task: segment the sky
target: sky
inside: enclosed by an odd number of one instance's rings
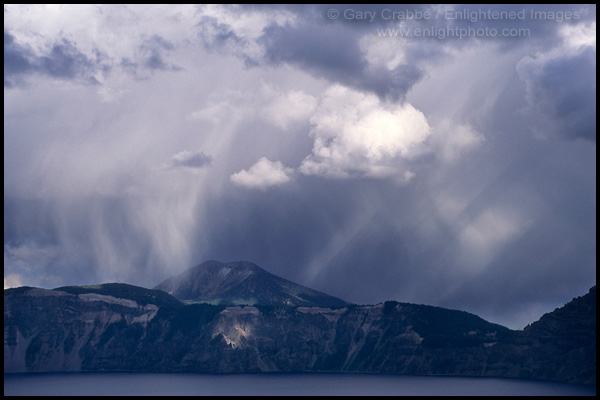
[[[517,330],[587,291],[596,281],[596,5],[320,5],[316,6],[146,5],[4,5],[4,288],[26,285],[48,288],[119,281],[148,288],[203,261],[252,261],[272,273],[354,303],[371,304],[393,300],[465,310]]]

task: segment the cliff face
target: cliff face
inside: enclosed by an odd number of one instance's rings
[[[540,319],[519,332],[504,344],[501,348],[505,354],[492,354],[493,359],[497,357],[507,363],[513,360],[521,360],[517,365],[520,377],[596,384],[596,288],[595,286],[585,295],[574,299],[564,306],[544,315]]]
[[[20,288],[5,291],[4,302],[4,372],[63,371],[77,371],[85,368],[88,353],[93,353],[104,347],[111,333],[118,326],[130,327],[134,330],[145,329],[147,325],[157,314],[159,307],[154,304],[141,305],[132,300],[91,293],[73,295],[60,291],[54,291],[35,288]]]
[[[588,383],[595,383],[595,296],[591,307],[590,293],[584,297],[587,311],[578,305],[564,313],[579,313],[565,329],[560,327],[566,315],[551,313],[524,331],[512,331],[499,325],[491,324],[472,314],[434,307],[392,302],[373,306],[348,306],[340,308],[301,307],[285,308],[266,306],[227,307],[204,304],[185,305],[155,296],[155,291],[138,288],[135,296],[115,297],[105,290],[98,293],[71,293],[31,288],[4,290],[4,372],[103,370],[217,372],[299,371],[352,371],[389,373],[521,377]]]

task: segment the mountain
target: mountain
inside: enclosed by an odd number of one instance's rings
[[[203,303],[233,305],[307,306],[338,307],[349,305],[345,301],[297,284],[272,274],[252,263],[243,261],[237,262],[223,263],[215,261],[209,261],[190,269],[157,285],[155,289],[165,291],[181,301]]]
[[[365,306],[348,305],[340,308],[312,307],[234,306],[203,304],[185,304],[164,293],[138,287],[101,285],[97,286],[51,290],[23,287],[4,291],[4,372],[91,371],[131,371],[237,373],[268,371],[335,371],[438,375],[485,376],[552,380],[591,384],[596,383],[595,346],[595,286],[589,293],[546,315],[523,331],[516,331],[488,322],[470,313],[429,306],[394,302]]]
[[[513,369],[518,372],[518,377],[573,382],[596,383],[596,286],[593,286],[586,295],[575,298],[564,306],[544,315],[537,321],[529,325],[500,346],[497,353],[491,355],[492,360],[498,358],[500,362],[508,363],[515,359],[522,359],[521,363]]]

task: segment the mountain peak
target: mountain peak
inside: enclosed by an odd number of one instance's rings
[[[349,304],[342,300],[300,285],[270,273],[252,262],[246,261],[238,261],[225,263],[213,260],[205,262],[189,269],[178,275],[168,279],[156,286],[155,289],[162,290],[185,302],[194,302],[233,305],[307,306],[340,307]]]

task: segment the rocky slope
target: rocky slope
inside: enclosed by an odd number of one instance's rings
[[[596,286],[589,290],[588,294],[574,299],[564,306],[544,315],[538,320],[513,336],[490,354],[490,359],[496,363],[510,365],[518,377],[596,384]]]
[[[339,307],[349,304],[342,300],[297,284],[272,274],[250,262],[237,262],[223,263],[215,261],[208,261],[166,280],[154,288],[162,290],[185,302],[234,305],[306,306]]]
[[[299,371],[352,371],[386,373],[519,377],[595,384],[595,287],[586,295],[547,315],[524,331],[514,331],[485,321],[469,313],[428,306],[392,302],[371,306],[345,306],[340,308],[251,306],[238,307],[204,304],[185,305],[164,293],[125,285],[101,285],[86,288],[54,290],[23,288],[4,290],[4,371],[10,372],[100,370],[218,372]]]

